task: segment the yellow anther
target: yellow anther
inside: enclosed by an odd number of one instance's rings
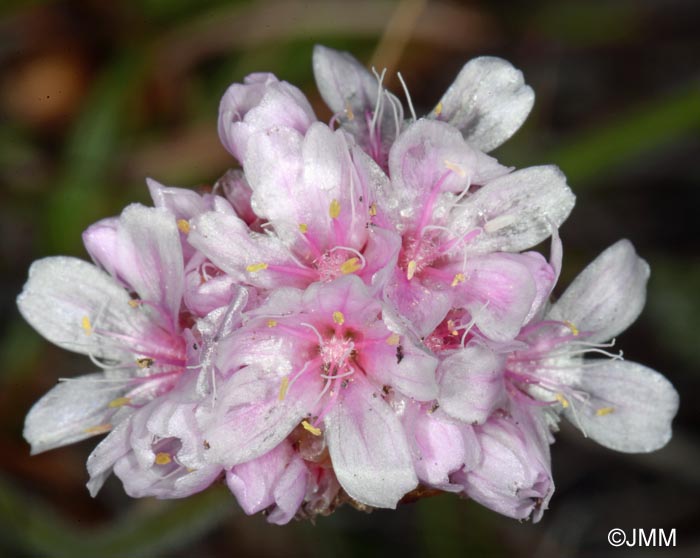
[[[112,428],[112,424],[106,423],[90,427],[85,429],[85,433],[92,434],[99,434],[109,432]]]
[[[454,287],[463,282],[466,280],[465,275],[462,273],[457,273],[454,277],[451,286]]]
[[[346,115],[348,120],[350,121],[354,120],[354,114],[352,110],[351,106],[349,102],[346,102],[345,109]]]
[[[165,452],[160,452],[156,454],[155,459],[155,463],[158,465],[166,465],[170,463],[171,463],[172,459],[171,455],[169,453]]]
[[[140,306],[141,304],[141,300],[137,299],[130,299],[128,302],[129,306],[133,308],[136,308]]]
[[[246,269],[249,272],[254,273],[263,270],[267,269],[268,266],[269,265],[263,262],[259,262],[261,263],[252,264],[247,266]]]
[[[604,416],[610,414],[614,412],[614,408],[612,407],[604,407],[597,410],[596,411],[596,415],[599,416]]]
[[[306,234],[308,230],[308,225],[304,223],[300,223],[298,226],[299,231],[303,234]]]
[[[400,340],[400,336],[396,333],[392,333],[387,339],[386,342],[388,345],[395,346],[399,344]]]
[[[458,330],[456,329],[456,325],[454,321],[455,320],[448,320],[447,323],[447,327],[451,335],[455,336],[458,335]]]
[[[278,322],[277,321],[273,319],[269,319],[267,322],[267,327],[272,328],[276,326]]]
[[[440,116],[443,110],[443,103],[441,102],[439,102],[436,106],[433,111],[435,115],[436,116]]]
[[[567,321],[562,322],[569,328],[574,336],[578,336],[580,334],[580,330],[572,323],[573,322]]]
[[[321,435],[321,431],[319,428],[315,427],[308,422],[308,421],[304,420],[301,424],[302,424],[303,428],[315,436],[319,436]]]
[[[412,260],[408,262],[407,269],[407,279],[410,281],[414,276],[416,272],[417,268],[417,264],[415,260]]]
[[[337,199],[333,199],[330,204],[329,209],[329,215],[332,219],[336,219],[339,216],[341,208],[339,201]]]
[[[278,396],[278,400],[281,401],[285,399],[289,386],[289,379],[286,375],[282,380]]]
[[[119,408],[129,404],[131,402],[131,398],[127,397],[120,397],[113,400],[109,403],[109,407],[112,408]]]
[[[372,216],[372,217],[377,215],[377,207],[375,203],[372,203],[369,208],[369,215]]]
[[[449,170],[457,174],[461,177],[464,178],[466,175],[466,171],[459,165],[455,163],[448,160],[444,160],[445,167]]]
[[[143,369],[150,368],[154,363],[154,359],[148,357],[144,357],[136,360],[136,363],[139,368]]]
[[[335,311],[332,315],[333,320],[336,324],[341,325],[345,322],[345,319],[343,313],[339,311]]]
[[[560,393],[557,393],[555,396],[556,399],[562,406],[565,409],[569,407],[569,403],[567,399]]]
[[[359,270],[362,267],[358,258],[356,257],[352,257],[344,262],[341,266],[340,269],[343,274],[349,274]]]
[[[84,331],[85,335],[89,336],[90,335],[92,334],[92,326],[90,320],[88,316],[83,316],[81,321],[81,325]]]
[[[185,234],[189,234],[190,230],[190,225],[188,221],[184,219],[179,219],[177,222],[177,226],[180,231]]]

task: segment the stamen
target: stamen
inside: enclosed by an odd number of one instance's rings
[[[160,465],[166,465],[172,462],[172,457],[169,453],[165,452],[160,452],[156,454],[155,459],[155,464]]]
[[[397,76],[403,88],[410,111],[411,111],[413,122],[416,122],[417,118],[416,113],[413,106],[409,91],[405,82],[400,72],[397,72]]]
[[[597,410],[596,411],[596,416],[605,416],[614,412],[614,407],[604,407]]]
[[[339,201],[337,199],[333,199],[330,204],[329,209],[329,215],[332,219],[336,219],[339,216],[341,208]]]
[[[372,203],[369,208],[369,214],[372,218],[373,217],[377,215],[377,207],[375,203]]]
[[[301,424],[302,424],[303,428],[315,436],[320,436],[322,432],[319,428],[312,426],[308,421],[304,420],[303,420]]]
[[[269,319],[267,322],[267,326],[268,328],[272,328],[276,326],[277,325],[277,321],[272,319]]]
[[[352,121],[355,117],[350,104],[348,100],[345,106],[345,111],[348,121]]]
[[[562,406],[565,409],[569,407],[569,403],[567,399],[560,393],[556,393],[558,394],[555,394],[555,398]]]
[[[456,287],[459,284],[465,282],[466,278],[464,274],[462,273],[457,273],[454,277],[454,278],[451,284],[452,287]]]
[[[81,321],[81,325],[83,329],[86,336],[90,336],[92,333],[92,326],[90,320],[88,316],[83,316],[82,320]]]
[[[487,222],[483,226],[483,230],[488,233],[493,233],[509,226],[516,222],[517,219],[515,215],[510,215],[506,214],[497,217]]]
[[[130,404],[131,400],[131,398],[127,397],[120,397],[111,401],[108,406],[111,408],[119,408],[124,406]]]
[[[354,257],[347,260],[341,265],[340,269],[341,273],[346,274],[354,273],[362,268],[362,266],[359,262],[359,258]]]
[[[574,336],[578,336],[580,333],[579,329],[571,322],[565,320],[563,323],[569,328]]]
[[[299,231],[303,234],[306,234],[308,230],[308,225],[304,223],[300,223],[298,226]]]
[[[143,369],[150,368],[154,363],[154,358],[145,357],[144,358],[140,358],[136,360],[136,363],[139,368]]]
[[[278,398],[279,401],[283,401],[285,399],[289,386],[289,380],[288,376],[285,376],[282,380],[280,387]]]
[[[408,262],[407,269],[407,278],[410,282],[414,276],[416,272],[417,266],[417,262],[414,260],[412,260]]]
[[[434,113],[436,117],[439,117],[441,114],[443,110],[443,103],[441,102],[439,102],[433,110]]]
[[[177,228],[183,233],[187,235],[190,231],[190,225],[188,221],[184,219],[179,219],[177,222]]]
[[[386,340],[386,343],[391,346],[395,346],[399,344],[400,340],[400,336],[396,333],[392,333]]]
[[[129,306],[133,308],[137,308],[141,305],[142,301],[138,299],[130,299],[128,302]]]
[[[336,324],[341,325],[345,322],[345,319],[343,313],[339,311],[335,311],[332,315],[333,320]]]
[[[453,172],[454,172],[463,178],[466,176],[466,171],[459,165],[455,163],[448,160],[444,160],[444,164],[446,168]]]
[[[251,264],[246,267],[246,271],[253,273],[263,270],[267,269],[268,268],[268,264],[261,262],[262,263]]]
[[[108,432],[112,429],[112,424],[106,423],[90,427],[85,429],[85,433],[92,434],[99,434],[103,433]]]

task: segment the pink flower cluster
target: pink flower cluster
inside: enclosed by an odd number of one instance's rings
[[[329,125],[319,122],[301,91],[269,74],[254,74],[229,88],[221,102],[218,131],[224,145],[243,167],[223,176],[209,194],[147,182],[155,207],[129,205],[119,217],[105,219],[89,227],[82,238],[94,264],[70,257],[53,257],[34,262],[18,304],[23,316],[40,334],[63,348],[88,355],[100,372],[62,381],[30,409],[24,433],[35,453],[108,432],[87,460],[92,495],[113,472],[131,497],[185,498],[223,478],[247,514],[265,511],[273,524],[328,513],[341,503],[384,508],[439,490],[461,494],[511,518],[539,520],[554,491],[549,447],[562,417],[604,446],[624,452],[651,452],[669,441],[678,395],[663,375],[610,351],[615,337],[635,320],[643,307],[649,268],[625,239],[608,248],[580,274],[556,302],[549,300],[561,267],[562,249],[557,230],[573,208],[574,196],[554,165],[512,170],[485,153],[507,140],[525,120],[535,100],[521,73],[504,60],[484,56],[468,62],[430,115],[405,119],[402,104],[350,55],[317,46],[312,64],[321,94],[335,115]],[[549,261],[531,248],[551,237]]]

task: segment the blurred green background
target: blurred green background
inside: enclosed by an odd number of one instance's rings
[[[0,556],[108,557],[113,556],[463,556],[640,556],[640,549],[609,548],[606,537],[610,528],[677,528],[677,549],[647,549],[647,556],[700,556],[700,404],[700,259],[697,229],[700,194],[700,1],[488,1],[359,0],[255,1],[188,0],[0,2],[0,264],[2,271],[0,349]],[[211,184],[234,162],[219,144],[216,129],[217,104],[227,85],[253,71],[271,71],[304,89],[322,120],[330,116],[313,87],[310,51],[316,42],[352,51],[361,61],[389,68],[389,86],[400,92],[393,70],[402,71],[419,114],[431,108],[467,59],[482,54],[500,55],[521,68],[537,96],[535,109],[524,128],[495,154],[503,163],[520,166],[560,164],[579,200],[562,232],[565,248],[564,286],[597,253],[621,237],[629,237],[652,266],[648,305],[641,319],[618,341],[626,356],[664,372],[681,393],[681,407],[671,444],[655,454],[635,456],[612,453],[564,428],[552,450],[557,491],[541,524],[518,523],[446,494],[400,508],[368,514],[345,508],[313,524],[295,522],[284,528],[267,525],[262,516],[246,517],[222,486],[184,501],[129,500],[113,479],[94,501],[86,492],[85,460],[95,440],[32,458],[21,434],[23,418],[32,403],[61,377],[90,371],[89,361],[46,344],[18,315],[14,304],[32,260],[55,253],[85,256],[79,233],[94,220],[117,213],[130,201],[147,202],[145,175],[178,187]]]

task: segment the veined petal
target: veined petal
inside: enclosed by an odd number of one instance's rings
[[[100,266],[112,276],[117,278],[118,272],[118,262],[115,261],[117,250],[119,219],[115,217],[109,217],[101,220],[91,225],[83,232],[82,237],[85,248],[95,263]]]
[[[460,193],[474,183],[480,182],[481,175],[489,176],[508,173],[508,169],[499,165],[494,159],[479,153],[466,143],[458,131],[446,123],[421,119],[408,127],[397,139],[391,149],[389,157],[389,172],[392,180],[381,201],[382,207],[399,213],[401,220],[408,224],[415,226],[421,221],[423,226],[433,222],[433,211],[438,195],[445,192]],[[430,215],[423,215],[428,210]]]
[[[178,219],[183,218],[188,220],[197,215],[211,208],[207,202],[207,198],[190,189],[172,187],[168,187],[151,178],[146,178],[147,185],[155,206],[168,210]]]
[[[119,262],[118,273],[143,300],[151,302],[166,311],[173,322],[179,314],[184,288],[184,264],[180,236],[174,215],[163,209],[146,207],[133,203],[123,211],[120,220],[117,243],[117,251]],[[177,327],[172,322],[169,327]]]
[[[235,373],[224,385],[225,392],[218,395],[220,399],[211,412],[201,416],[200,422],[209,448],[205,455],[208,462],[221,465],[226,468],[248,461],[266,453],[279,444],[307,415],[312,404],[321,389],[320,379],[309,375],[301,376],[283,401],[278,400],[282,376],[272,376],[254,367],[248,367]]]
[[[388,302],[403,319],[407,325],[417,336],[422,337],[428,335],[442,322],[452,306],[454,299],[454,295],[451,291],[439,288],[431,284],[424,286],[418,277],[409,281],[401,269],[397,269],[388,280],[385,295]]]
[[[20,312],[27,322],[48,340],[65,349],[111,360],[120,360],[125,354],[125,349],[92,330],[97,326],[104,330],[135,334],[143,330],[143,314],[129,306],[130,297],[126,290],[107,274],[90,263],[72,257],[51,257],[34,262],[30,268],[28,280],[17,301]]]
[[[585,268],[552,307],[548,313],[550,319],[572,322],[580,330],[591,334],[585,338],[592,342],[597,342],[609,340],[629,327],[641,313],[646,297],[646,285],[649,275],[649,265],[637,255],[632,244],[627,240],[622,239],[601,253],[594,261]]]
[[[106,419],[110,415],[115,413],[109,406],[110,402],[116,400],[126,392],[125,383],[104,383],[105,377],[104,373],[95,373],[59,383],[34,404],[26,417],[23,435],[32,447],[32,454],[36,454],[85,439],[109,430],[111,426]]]
[[[412,459],[405,434],[399,420],[386,402],[374,392],[371,386],[358,374],[350,388],[345,390],[325,418],[326,435],[334,470],[340,483],[350,497],[369,506],[385,508],[395,508],[399,500],[408,492],[416,487],[418,480],[412,465]]]
[[[289,443],[284,441],[267,453],[257,458],[232,467],[226,474],[227,485],[238,501],[244,512],[249,515],[259,512],[274,504],[274,497],[273,490],[292,457],[293,451]]]
[[[476,256],[467,259],[463,267],[453,269],[464,269],[463,274],[466,280],[455,286],[455,304],[467,308],[481,332],[487,337],[495,341],[509,341],[515,337],[525,323],[536,299],[537,293],[537,286],[528,266],[522,262],[523,256],[494,253]]]
[[[246,77],[243,84],[232,84],[222,98],[219,109],[218,129],[220,138],[225,148],[242,163],[245,159],[248,141],[251,135],[280,126],[298,130],[303,133],[316,118],[307,100],[300,90],[287,82],[280,82],[274,75],[267,73],[255,73]]]
[[[313,70],[317,86],[323,99],[332,111],[338,113],[345,111],[349,108],[357,118],[363,119],[365,111],[373,111],[377,100],[378,85],[375,77],[349,53],[337,51],[321,45],[315,45],[313,53]]]
[[[262,288],[285,286],[306,286],[310,280],[304,275],[294,275],[287,273],[278,273],[266,268],[272,265],[280,265],[303,269],[294,261],[285,245],[276,237],[260,233],[251,232],[245,223],[233,214],[212,211],[204,214],[193,220],[188,238],[189,243],[201,252],[219,268],[227,273],[238,283],[246,283]]]
[[[445,121],[461,130],[466,140],[479,149],[486,152],[493,150],[511,137],[521,126],[530,112],[534,103],[534,92],[524,81],[523,74],[508,62],[496,57],[479,57],[470,61],[464,66],[435,109],[429,116]]]
[[[438,362],[434,356],[425,350],[415,345],[408,337],[398,340],[396,345],[391,345],[386,342],[380,342],[362,351],[359,357],[363,368],[369,377],[377,383],[393,387],[402,393],[419,401],[430,401],[436,398],[438,390],[435,374]]]
[[[438,401],[442,410],[449,415],[468,424],[484,423],[505,400],[504,367],[504,359],[487,348],[475,345],[456,352],[445,359],[439,367],[440,383],[440,390]]]
[[[628,453],[642,453],[654,451],[664,446],[671,439],[671,423],[678,410],[679,400],[678,394],[669,381],[656,371],[635,362],[604,360],[597,366],[588,366],[583,371],[578,388],[592,397],[582,405],[575,402],[565,410],[566,417],[588,436],[605,447]]]
[[[534,246],[552,234],[552,227],[559,227],[568,216],[574,204],[575,197],[567,185],[565,177],[556,166],[541,166],[519,170],[491,181],[470,196],[451,212],[451,229],[457,234],[466,234],[480,227],[483,232],[469,242],[469,250],[476,252],[506,251],[517,252]]]
[[[452,485],[449,480],[449,475],[463,467],[466,457],[465,440],[459,427],[438,411],[433,413],[423,405],[409,403],[403,420],[414,457],[414,465],[418,476],[421,482],[433,487],[448,491],[459,491],[460,487]]]

